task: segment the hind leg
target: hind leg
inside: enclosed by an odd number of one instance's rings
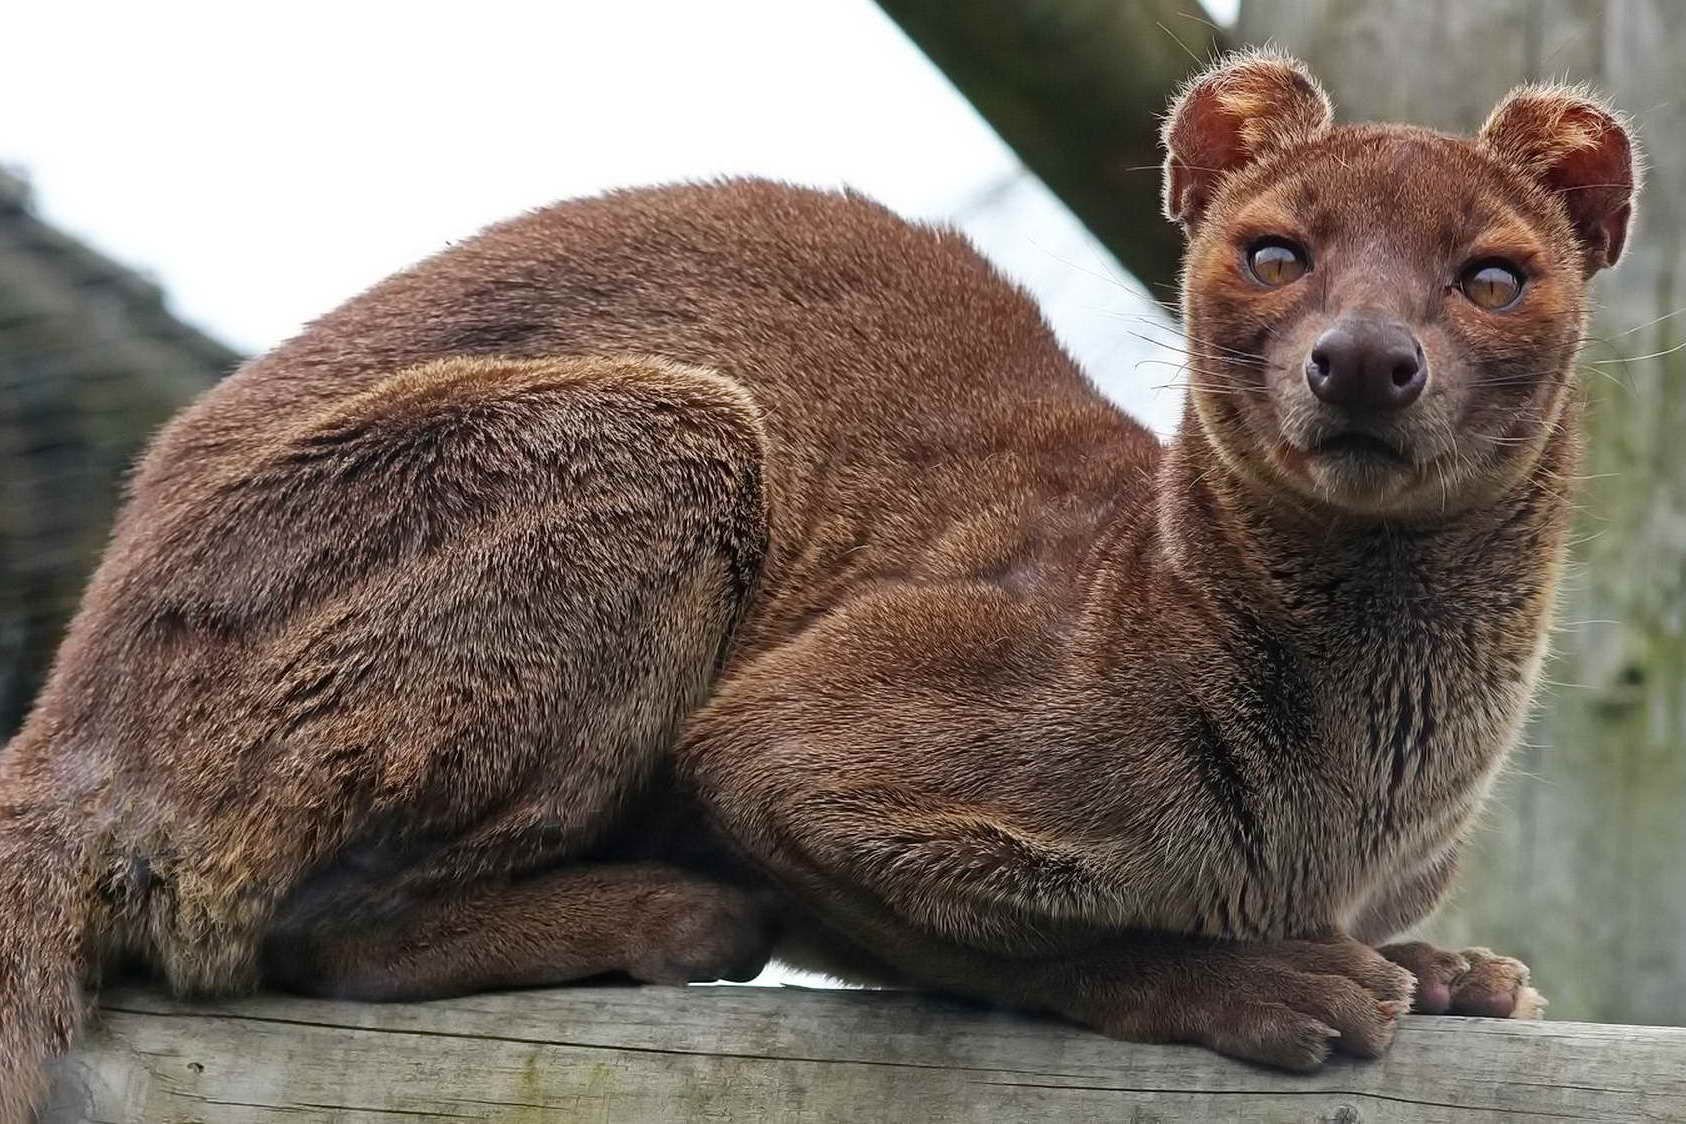
[[[280,985],[306,993],[372,1000],[419,1000],[501,987],[550,985],[617,971],[647,983],[681,984],[692,981],[752,979],[766,965],[773,939],[772,914],[764,901],[749,891],[659,863],[579,865],[522,882],[446,895],[385,926],[274,944],[267,952],[266,975]]]
[[[179,988],[218,989],[254,982],[261,947],[339,947],[352,976],[366,978],[377,954],[334,943],[345,933],[415,964],[417,991],[633,966],[608,948],[614,923],[640,932],[639,909],[665,896],[587,866],[609,836],[640,830],[640,810],[661,785],[678,722],[708,694],[766,549],[760,426],[747,396],[728,379],[651,360],[445,360],[411,370],[287,426],[235,472],[193,481],[132,553],[161,579],[134,589],[142,611],[172,631],[168,672],[183,684],[184,708],[157,715],[156,726],[177,730],[172,757],[144,777],[170,811],[169,846],[145,853],[153,900],[172,911],[151,928],[154,955]],[[434,933],[461,958],[455,968],[394,938],[409,923]],[[499,934],[525,942],[526,961],[488,959]],[[482,911],[493,924],[485,942],[448,935],[471,928]],[[403,980],[388,979],[370,990],[406,991]],[[564,871],[547,883],[522,881],[540,871]]]

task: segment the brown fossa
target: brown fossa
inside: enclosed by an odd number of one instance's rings
[[[652,983],[753,976],[772,955],[849,979],[930,987],[1066,1016],[1128,1039],[1186,1041],[1295,1070],[1386,1049],[1406,1009],[1527,1017],[1541,1004],[1516,960],[1387,941],[1428,913],[1526,712],[1546,643],[1581,425],[1574,367],[1591,275],[1620,255],[1636,190],[1632,143],[1620,117],[1577,88],[1522,88],[1470,139],[1402,125],[1337,126],[1320,88],[1296,61],[1255,51],[1225,58],[1179,93],[1167,123],[1166,212],[1187,230],[1188,411],[1168,446],[1102,398],[1058,345],[1035,307],[953,231],[907,224],[866,199],[752,180],[625,191],[560,204],[504,223],[382,282],[227,379],[157,437],[36,709],[0,757],[0,1121],[26,1120],[48,1060],[70,1043],[102,965],[139,959],[183,993],[258,988],[395,999],[622,973]]]

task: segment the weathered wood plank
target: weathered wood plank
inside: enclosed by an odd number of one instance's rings
[[[265,996],[229,1003],[181,1005],[149,992],[120,991],[105,998],[97,1031],[61,1069],[47,1122],[378,1123],[404,1119],[494,1121],[1044,1121],[1188,1120],[1455,1121],[1554,1119],[1611,1121],[1686,1119],[1686,1029],[1431,1018],[1409,1018],[1390,1056],[1368,1065],[1339,1060],[1312,1077],[1276,1074],[1185,1047],[1128,1045],[1067,1025],[906,993],[743,988],[590,988],[485,995],[427,1004],[374,1005]]]

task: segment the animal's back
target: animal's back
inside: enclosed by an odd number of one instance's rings
[[[656,356],[719,371],[750,389],[766,425],[774,553],[765,586],[788,585],[810,603],[845,555],[857,579],[863,565],[898,573],[929,563],[931,539],[978,522],[1022,523],[1026,504],[1066,512],[1038,536],[1046,549],[1065,549],[1120,495],[1140,488],[1159,443],[1099,394],[1063,351],[1028,295],[1001,277],[957,232],[908,223],[865,197],[753,180],[620,191],[561,203],[501,224],[377,285],[233,376],[165,432],[137,478],[139,519],[151,494],[167,493],[178,477],[238,461],[281,422],[302,417],[417,362],[445,356]],[[1010,558],[966,559],[961,568],[1003,568]]]

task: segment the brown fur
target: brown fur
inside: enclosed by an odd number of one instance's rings
[[[1522,721],[1543,653],[1579,431],[1572,369],[1590,271],[1620,251],[1612,211],[1564,206],[1561,154],[1607,169],[1621,125],[1579,94],[1563,114],[1505,114],[1476,142],[1400,126],[1339,127],[1298,64],[1256,53],[1227,61],[1184,93],[1169,125],[1168,208],[1187,228],[1191,406],[1169,448],[1102,399],[1058,346],[1033,306],[953,233],[907,225],[866,200],[750,181],[613,193],[516,218],[376,286],[216,388],[159,436],[35,713],[0,759],[0,1120],[16,1121],[81,1016],[83,978],[130,955],[190,993],[261,985],[391,999],[621,972],[655,982],[752,974],[771,953],[853,978],[908,982],[1064,1014],[1129,1038],[1188,1041],[1293,1068],[1384,1049],[1419,977],[1419,1008],[1526,1014],[1534,1002],[1522,965],[1482,952],[1370,946],[1422,918],[1446,887],[1463,836]],[[1296,376],[1314,332],[1352,307],[1383,307],[1415,327],[1434,375],[1429,394],[1390,432],[1409,462],[1383,472],[1316,453],[1326,419]],[[1525,259],[1528,298],[1505,315],[1467,305],[1453,282],[1473,253]],[[1247,238],[1291,234],[1315,253],[1306,279],[1265,291],[1238,268]]]

